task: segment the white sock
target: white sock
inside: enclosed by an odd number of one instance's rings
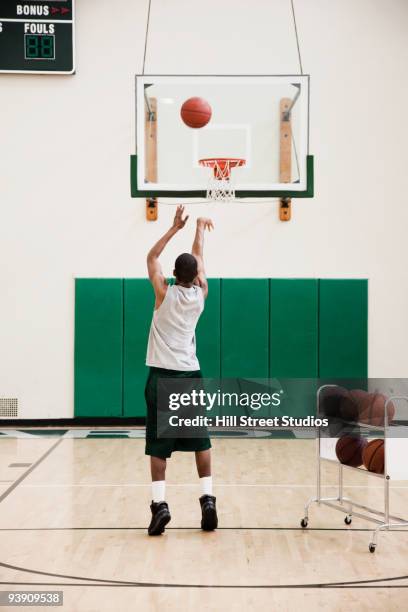
[[[153,481],[152,484],[152,500],[156,503],[161,502],[165,500],[165,480],[160,480],[162,481]]]
[[[212,495],[212,476],[208,476],[206,477],[201,477],[200,479],[200,483],[202,495]]]

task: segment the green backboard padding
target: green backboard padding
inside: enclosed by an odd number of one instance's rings
[[[267,378],[269,371],[269,279],[221,279],[221,376],[225,378],[233,377],[252,378]]]
[[[149,279],[124,279],[124,413],[124,417],[145,416],[146,412],[144,390],[148,369],[145,364],[148,337],[154,306],[154,292]]]
[[[365,378],[367,374],[367,330],[368,308],[368,285],[367,280],[361,279],[322,279],[319,284],[319,377],[324,378],[328,377],[345,378]]]
[[[270,284],[270,377],[299,378],[318,377],[318,279],[271,279]]]
[[[220,300],[220,279],[208,279],[209,291],[204,310],[199,321],[196,332],[197,348],[197,355],[200,363],[200,367],[204,377],[209,378],[220,378],[220,340],[221,326],[220,313],[221,309]]]
[[[123,334],[123,281],[119,279],[76,279],[75,290],[75,355],[74,360],[75,382],[75,417],[104,417],[111,416],[120,417],[122,413],[122,356]]]
[[[305,191],[291,190],[266,190],[261,191],[257,190],[235,190],[235,196],[238,202],[240,198],[256,197],[271,198],[281,197],[292,198],[314,198],[314,157],[307,154],[306,161],[307,185]],[[200,190],[178,191],[177,190],[159,191],[152,189],[148,189],[138,190],[137,163],[137,155],[130,155],[130,185],[131,197],[140,199],[162,197],[201,198],[206,198],[206,190]]]

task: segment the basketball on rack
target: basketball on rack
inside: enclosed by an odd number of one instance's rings
[[[382,393],[370,393],[362,391],[352,391],[351,393],[357,402],[359,415],[358,420],[362,423],[377,426],[384,426],[385,408],[385,404],[387,399]],[[392,402],[387,405],[387,414],[389,423],[393,420],[395,413],[395,408]]]
[[[184,102],[181,108],[180,114],[183,121],[188,127],[195,128],[201,128],[208,124],[212,115],[212,110],[210,104],[205,99],[198,97],[192,97]]]
[[[331,386],[323,390],[325,391],[320,395],[320,408],[323,415],[332,419],[340,419],[348,421],[356,421],[358,414],[356,404],[348,389],[338,386]]]
[[[361,415],[366,413],[369,408],[371,400],[371,394],[364,390],[358,389],[352,389],[350,392],[350,397],[354,403],[357,411],[356,420],[361,420]]]
[[[384,474],[384,439],[376,439],[369,442],[363,452],[363,459],[364,465],[368,471],[374,472],[378,474]]]
[[[349,393],[350,394],[344,396],[341,401],[340,410],[341,418],[348,422],[353,423],[358,422],[359,418],[359,414],[358,405],[353,396]]]
[[[379,426],[383,426],[385,418],[385,404],[387,399],[384,395],[380,393],[375,393],[371,406],[372,420],[371,424]],[[395,415],[395,406],[391,401],[387,406],[387,412],[388,424],[392,421]]]
[[[335,451],[336,451],[336,455],[340,463],[353,467],[360,467],[363,463],[363,452],[367,444],[367,441],[359,435],[344,435],[337,440]]]

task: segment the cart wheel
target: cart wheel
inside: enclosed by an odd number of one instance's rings
[[[302,519],[300,523],[302,528],[306,528],[308,525],[308,519],[309,518],[306,517],[302,518]]]
[[[346,516],[344,519],[344,521],[346,525],[350,525],[352,522],[352,517],[350,516]]]
[[[376,544],[372,543],[370,543],[369,546],[369,551],[372,553],[374,553],[376,549]]]

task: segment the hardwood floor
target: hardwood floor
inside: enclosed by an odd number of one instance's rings
[[[299,610],[343,610],[346,606],[360,610],[406,610],[408,531],[381,533],[377,552],[372,556],[368,551],[371,525],[356,518],[348,529],[341,514],[324,507],[312,507],[308,530],[299,529],[305,501],[315,493],[315,442],[303,440],[216,439],[213,444],[214,480],[221,528],[215,533],[200,532],[199,492],[193,456],[178,452],[168,464],[167,490],[172,520],[163,536],[151,539],[145,534],[149,518],[150,489],[148,466],[144,453],[144,441],[140,439],[75,439],[40,437],[36,439],[0,439],[0,579],[3,589],[52,589],[56,583],[64,592],[64,610],[81,611],[124,610]],[[350,472],[346,474],[345,493],[371,505],[381,505],[382,496],[381,481]],[[394,513],[408,514],[408,485],[403,482],[392,483],[391,506]],[[325,493],[333,494],[336,475],[335,465],[324,470]],[[8,467],[20,463],[29,464],[22,467]]]

